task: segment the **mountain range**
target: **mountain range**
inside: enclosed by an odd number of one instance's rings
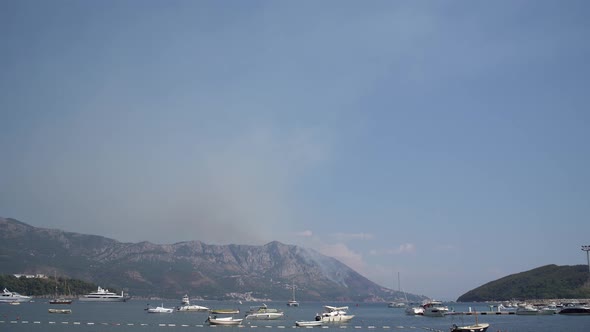
[[[286,300],[291,298],[294,288],[297,300],[308,301],[324,301],[385,302],[407,296],[409,300],[418,301],[426,297],[412,294],[406,294],[377,285],[334,258],[328,257],[313,250],[274,241],[262,246],[244,245],[211,245],[198,241],[192,241],[161,245],[148,242],[124,243],[101,236],[81,234],[54,229],[38,228],[11,218],[0,218],[0,273],[11,274],[15,273],[57,275],[89,281],[105,287],[124,289],[133,296],[147,297],[178,298],[185,294],[206,299],[253,299]]]

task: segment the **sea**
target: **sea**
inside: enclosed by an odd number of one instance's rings
[[[471,325],[476,321],[473,315],[451,315],[440,317],[407,316],[402,308],[388,308],[386,303],[345,303],[301,302],[299,307],[288,307],[284,302],[270,302],[264,303],[270,308],[277,308],[285,311],[284,319],[277,320],[244,320],[241,326],[209,326],[206,322],[208,312],[177,312],[166,314],[146,313],[146,305],[172,307],[180,305],[179,300],[148,301],[144,300],[133,300],[122,303],[108,303],[74,302],[70,305],[49,305],[46,300],[35,299],[35,301],[18,305],[0,303],[0,331],[91,331],[120,332],[124,331],[141,332],[163,332],[192,331],[201,332],[243,330],[255,332],[310,329],[324,332],[367,331],[403,332],[412,331],[449,331],[452,325]],[[541,315],[537,316],[505,315],[479,315],[477,320],[490,324],[489,332],[505,331],[518,332],[553,332],[557,331],[570,332],[590,332],[590,316]],[[356,315],[350,322],[325,324],[321,327],[295,327],[295,321],[314,320],[316,313],[321,312],[324,305],[349,306],[349,313]],[[251,306],[263,305],[259,302],[242,302],[193,301],[190,303],[206,306],[212,309],[238,308],[240,313],[233,316],[243,318]],[[456,312],[467,312],[470,310],[480,312],[491,311],[490,307],[484,303],[445,303],[448,307]],[[48,313],[49,308],[68,308],[72,310],[72,314],[56,314]]]

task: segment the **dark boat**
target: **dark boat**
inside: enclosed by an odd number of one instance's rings
[[[559,310],[559,314],[568,315],[590,315],[590,306],[581,305],[579,306],[568,306],[564,307],[560,312]]]
[[[71,304],[72,302],[72,300],[63,298],[57,298],[49,301],[50,304]]]

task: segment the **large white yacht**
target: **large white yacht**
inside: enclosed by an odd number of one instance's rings
[[[123,290],[120,295],[109,291],[108,289],[104,289],[98,286],[98,291],[94,292],[84,295],[79,298],[79,301],[84,302],[124,302],[130,298],[123,293]]]
[[[179,311],[209,311],[208,307],[196,305],[192,305],[190,304],[190,300],[188,294],[182,298],[181,306],[177,307],[178,312]]]
[[[4,288],[3,292],[0,296],[0,302],[5,302],[9,303],[18,302],[27,302],[31,301],[32,297],[28,296],[22,295],[16,292],[11,292]]]

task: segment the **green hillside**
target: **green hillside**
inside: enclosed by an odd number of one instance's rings
[[[10,291],[17,292],[24,295],[35,296],[51,296],[55,295],[56,281],[54,277],[49,277],[44,279],[38,278],[24,278],[26,277],[17,278],[12,275],[0,275],[0,290],[5,288]],[[96,291],[97,287],[95,284],[73,279],[58,278],[57,282],[58,286],[58,292],[61,294],[68,294],[74,296],[85,294]],[[67,289],[62,288],[67,284]]]
[[[564,266],[550,265],[512,275],[490,282],[475,289],[469,291],[458,298],[457,302],[484,301],[501,301],[515,299],[523,300],[527,299],[584,298],[590,298],[590,276],[587,265]]]

